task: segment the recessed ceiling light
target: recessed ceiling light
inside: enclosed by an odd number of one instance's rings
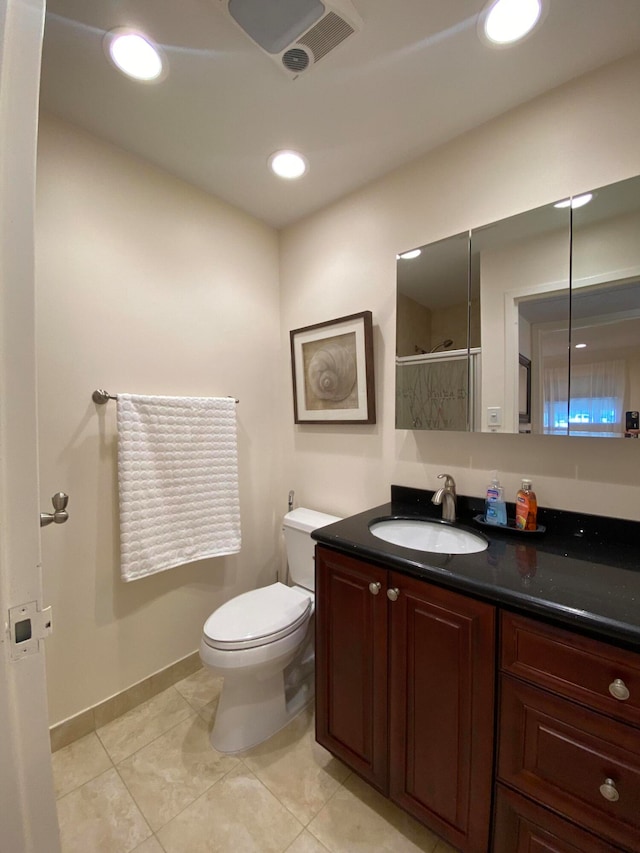
[[[418,257],[421,253],[421,249],[414,249],[401,254],[397,255],[397,259],[406,259],[404,260],[412,259]]]
[[[586,348],[587,346],[587,344],[583,343],[578,343],[580,344],[576,344],[575,347],[576,349],[581,348]]]
[[[307,171],[308,165],[306,160],[303,156],[296,152],[291,150],[283,150],[273,153],[269,158],[269,165],[273,172],[280,177],[287,179],[295,179],[300,177]]]
[[[562,209],[570,207],[574,209],[581,207],[589,203],[593,197],[593,193],[587,193],[567,199],[566,199],[555,204],[554,207]]]
[[[124,28],[109,31],[105,36],[104,45],[106,54],[117,68],[126,75],[136,80],[146,82],[158,81],[165,76],[166,72],[160,51],[147,37],[138,32]]]
[[[543,12],[543,0],[490,0],[479,19],[480,33],[492,46],[505,46],[510,45],[520,40],[530,33],[540,20]]]

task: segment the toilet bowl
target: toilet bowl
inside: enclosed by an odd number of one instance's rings
[[[263,741],[282,728],[313,699],[313,677],[314,543],[310,535],[312,530],[341,519],[301,507],[287,514],[283,521],[290,577],[295,585],[289,586],[279,582],[237,596],[213,612],[205,622],[200,648],[201,662],[224,679],[210,740],[218,752],[229,753],[243,751]]]

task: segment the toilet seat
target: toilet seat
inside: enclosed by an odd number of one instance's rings
[[[225,603],[208,618],[204,625],[203,640],[210,647],[222,650],[248,649],[266,645],[289,635],[308,619],[313,603],[311,595],[303,590],[277,582],[268,586],[244,593]]]

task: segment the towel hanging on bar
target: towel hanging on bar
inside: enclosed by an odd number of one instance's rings
[[[117,394],[118,458],[122,580],[128,581],[201,559],[237,553],[241,544],[238,481],[236,409],[234,398],[211,398],[167,397]]]

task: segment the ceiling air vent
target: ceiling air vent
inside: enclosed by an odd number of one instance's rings
[[[362,28],[362,20],[349,0],[283,0],[275,5],[264,0],[218,0],[220,7],[292,80],[313,68],[325,56]]]

